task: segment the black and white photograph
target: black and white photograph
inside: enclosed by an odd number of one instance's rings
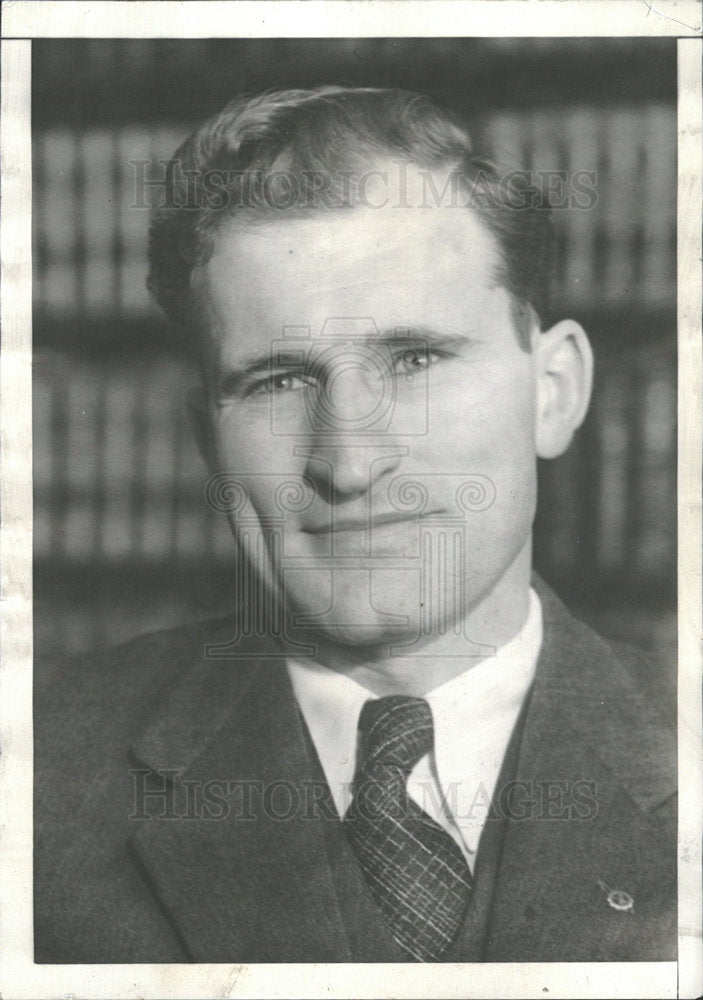
[[[38,967],[262,966],[285,997],[287,966],[347,967],[347,996],[440,996],[420,967],[453,970],[454,996],[478,996],[471,969],[559,963],[561,970],[619,968],[612,996],[625,996],[627,971],[649,962],[658,997],[657,971],[674,970],[696,925],[682,927],[680,843],[690,843],[690,819],[679,826],[677,711],[692,683],[680,674],[681,525],[680,376],[685,347],[680,277],[681,63],[684,41],[668,37],[354,34],[254,36],[232,30],[229,36],[35,37],[31,40],[31,324],[32,664],[31,958]],[[404,978],[372,993],[355,990],[353,969],[392,965]],[[571,996],[595,995],[575,973]]]

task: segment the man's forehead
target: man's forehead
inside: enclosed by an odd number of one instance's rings
[[[235,221],[224,222],[217,235],[214,252],[204,271],[208,288],[218,296],[234,281],[264,298],[309,291],[318,294],[344,292],[358,296],[378,296],[380,288],[397,293],[436,289],[436,285],[462,280],[479,287],[492,287],[500,260],[494,239],[476,215],[466,208],[430,207],[425,209],[400,206],[375,210],[367,207],[337,213],[327,213],[303,219],[269,218],[242,227]]]
[[[507,293],[498,284],[500,258],[494,238],[473,210],[457,206],[391,203],[381,208],[366,206],[300,218],[282,213],[226,220],[217,232],[214,251],[200,277],[200,289],[208,301],[209,325],[223,362],[239,365],[247,355],[258,355],[272,341],[287,336],[286,330],[297,327],[309,338],[345,336],[368,340],[395,328],[430,329],[446,336],[465,336],[484,321],[508,316]]]
[[[409,164],[381,161],[369,169],[358,183],[358,204],[341,210],[306,205],[303,217],[295,203],[290,210],[247,212],[240,227],[235,216],[220,226],[217,242],[218,248],[228,250],[237,242],[245,251],[292,258],[291,263],[314,258],[321,264],[352,267],[357,259],[372,263],[396,253],[411,267],[414,260],[422,262],[428,253],[435,254],[439,246],[447,253],[470,258],[475,255],[498,257],[498,250],[494,238],[475,211],[465,205],[466,200],[443,196],[456,175],[449,171],[432,171]]]

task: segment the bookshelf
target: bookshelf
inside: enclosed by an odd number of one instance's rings
[[[675,309],[676,137],[674,48],[644,40],[635,51],[616,40],[577,46],[546,40],[365,39],[329,41],[310,63],[311,43],[305,39],[219,43],[93,42],[85,48],[71,40],[35,43],[34,141],[35,315],[34,423],[35,547],[38,649],[76,650],[226,608],[232,592],[232,547],[223,517],[210,512],[203,500],[205,473],[190,437],[184,399],[192,380],[182,350],[144,288],[149,210],[137,187],[138,177],[158,178],[163,162],[191,128],[235,91],[335,79],[425,89],[450,102],[470,121],[477,142],[508,167],[522,165],[544,178],[562,178],[571,208],[554,212],[559,248],[555,280],[555,318],[569,314],[582,322],[594,343],[597,361],[596,391],[589,417],[568,454],[541,469],[535,558],[545,577],[586,609],[605,593],[662,618],[671,611],[675,573],[676,313]],[[123,67],[126,88],[121,94],[109,90],[110,68]]]

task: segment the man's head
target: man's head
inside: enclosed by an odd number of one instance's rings
[[[275,593],[300,626],[344,644],[421,643],[433,639],[499,643],[520,625],[530,568],[530,541],[536,494],[536,455],[550,457],[563,451],[586,408],[591,360],[581,328],[568,321],[541,332],[538,315],[545,309],[549,254],[548,214],[522,191],[520,200],[485,161],[473,159],[468,135],[426,100],[402,92],[328,89],[235,102],[178,150],[171,168],[170,205],[157,213],[152,232],[151,287],[173,320],[197,328],[205,343],[206,399],[200,436],[212,470],[227,477],[238,498],[230,517],[235,534],[268,593]]]
[[[343,212],[360,207],[381,207],[395,182],[402,189],[395,192],[401,203],[408,196],[402,187],[403,168],[412,163],[426,178],[416,196],[418,207],[470,205],[497,242],[500,250],[495,278],[510,292],[520,342],[529,350],[529,333],[535,318],[547,319],[553,251],[553,236],[547,202],[539,190],[526,184],[524,174],[502,174],[492,162],[473,153],[470,135],[428,98],[401,90],[321,87],[309,91],[297,90],[234,99],[222,112],[205,123],[175,152],[168,169],[163,201],[154,215],[150,238],[150,289],[172,322],[202,331],[202,308],[197,296],[197,277],[213,250],[215,234],[227,220],[239,220],[241,225]],[[444,176],[442,187],[437,187],[436,174]]]

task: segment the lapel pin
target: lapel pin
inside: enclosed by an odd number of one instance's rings
[[[598,883],[601,888],[606,894],[606,900],[609,906],[618,911],[625,912],[632,912],[634,908],[634,899],[630,894],[622,890],[611,889],[599,878]]]

